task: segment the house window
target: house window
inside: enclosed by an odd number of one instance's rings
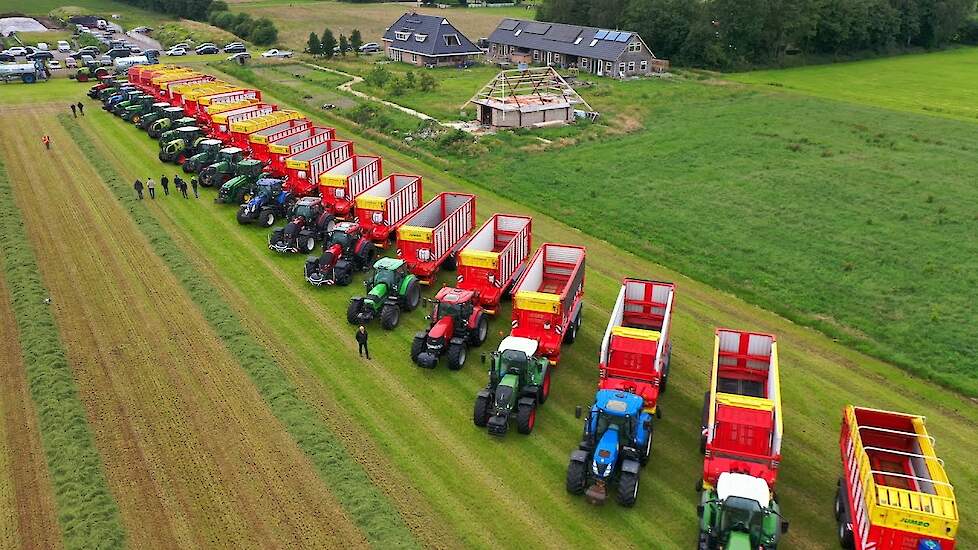
[[[396,32],[395,33],[395,39],[405,41],[409,39],[411,33],[398,31]]]
[[[647,70],[647,62],[646,60],[642,60],[640,64],[640,67],[643,72]]]
[[[415,40],[418,42],[423,42],[427,39],[428,35],[424,34],[416,33],[415,36]]]
[[[539,50],[533,50],[533,59],[534,61],[538,61],[540,57],[540,53]]]
[[[589,59],[587,58],[583,58],[582,57],[581,62],[582,67],[587,68],[589,67]]]
[[[605,66],[605,70],[608,72],[611,72],[612,70],[612,63],[610,62],[606,62]]]
[[[493,54],[494,52],[494,55],[497,51],[497,45],[494,43],[492,43],[490,48]]]
[[[641,44],[640,42],[636,42],[636,43],[629,44],[628,51],[631,52],[641,52],[642,50]]]
[[[626,65],[624,64],[626,63],[619,63],[618,67],[619,73],[624,73]]]
[[[411,62],[417,62],[417,55],[415,54],[411,54]]]
[[[560,62],[560,54],[555,53],[552,58],[553,62],[559,64]]]
[[[628,71],[631,72],[635,70],[635,62],[629,62],[628,65]]]
[[[444,35],[443,39],[446,46],[460,46],[460,41],[458,35],[452,34]]]
[[[514,33],[514,37],[516,37],[520,35],[522,31],[522,29],[517,29]]]

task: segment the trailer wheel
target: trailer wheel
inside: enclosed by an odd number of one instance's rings
[[[639,485],[639,473],[622,472],[620,475],[618,485],[617,500],[620,505],[627,507],[633,507],[636,501]]]
[[[544,404],[549,396],[550,391],[551,379],[551,372],[548,367],[542,383],[538,388],[538,392],[537,399],[540,405]]]
[[[517,431],[522,434],[526,435],[531,433],[535,425],[536,409],[536,404],[535,400],[533,404],[522,404],[518,406],[517,423]]]
[[[409,283],[404,296],[404,306],[407,311],[412,311],[417,308],[420,302],[421,294],[420,287],[417,279],[412,279]]]
[[[387,304],[382,307],[381,312],[381,323],[383,328],[387,330],[392,330],[398,325],[400,310],[396,305]]]
[[[447,354],[447,364],[449,369],[457,371],[457,370],[461,369],[465,361],[467,355],[467,351],[464,344],[452,344],[448,347]]]
[[[480,427],[485,427],[487,424],[489,416],[489,407],[490,405],[488,397],[480,395],[476,397],[473,414],[473,421],[475,426]]]
[[[442,265],[446,269],[450,271],[456,270],[457,266],[457,259],[455,254],[449,254],[444,261]]]
[[[839,527],[838,533],[839,535],[840,544],[843,549],[850,550],[854,550],[854,538],[851,523],[847,519],[849,518],[844,518],[838,523]]]
[[[836,499],[834,505],[834,511],[835,517],[837,521],[842,521],[844,513],[844,508],[842,504],[842,498],[841,479],[837,485]]]
[[[663,373],[660,382],[660,394],[664,394],[666,392],[667,388],[671,362],[671,347],[668,353],[665,364],[663,368]]]
[[[568,493],[579,495],[583,494],[586,488],[586,463],[572,460],[568,466],[565,485]]]
[[[361,310],[362,303],[362,299],[353,299],[350,303],[347,310],[347,319],[349,324],[358,324],[358,317]]]

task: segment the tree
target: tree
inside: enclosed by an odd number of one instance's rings
[[[364,78],[367,85],[378,88],[384,87],[391,78],[391,72],[381,65],[376,65]]]
[[[334,51],[337,46],[337,43],[331,30],[327,28],[322,34],[321,43],[322,54],[327,57],[331,57],[334,55]]]
[[[437,87],[437,82],[433,76],[428,72],[423,72],[420,78],[419,83],[419,87],[421,91],[429,92],[435,90]]]
[[[395,76],[389,80],[389,92],[392,97],[397,97],[402,96],[405,92],[407,88],[405,81],[403,78]]]
[[[346,35],[341,34],[339,39],[339,43],[340,55],[344,56],[349,48],[349,44]]]
[[[308,52],[312,55],[317,56],[322,53],[321,44],[319,38],[314,32],[310,32],[308,40],[307,45]]]
[[[355,55],[359,55],[361,47],[363,43],[361,34],[358,29],[354,29],[351,34],[350,39],[350,46],[353,51]]]
[[[410,71],[405,74],[404,79],[404,83],[407,88],[412,88],[416,87],[417,81],[414,71]]]
[[[250,40],[257,45],[269,45],[274,44],[277,40],[277,29],[272,21],[266,18],[261,18],[255,21],[250,36]]]

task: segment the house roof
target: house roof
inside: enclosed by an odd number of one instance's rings
[[[411,12],[403,15],[393,24],[388,28],[383,37],[384,42],[389,42],[391,47],[409,52],[431,56],[477,54],[482,53],[480,49],[458,30],[445,17],[420,14]]]
[[[591,27],[545,22],[511,19],[507,18],[502,20],[489,38],[489,42],[503,44],[527,49],[556,52],[560,54],[614,61],[625,51],[629,42],[638,37],[637,33],[626,31],[615,31]]]

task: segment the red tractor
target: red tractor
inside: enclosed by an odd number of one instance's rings
[[[375,254],[375,245],[365,237],[359,223],[344,221],[336,223],[323,246],[323,253],[318,257],[308,257],[305,264],[305,278],[315,286],[332,285],[347,286],[352,280],[353,274],[358,271],[364,271],[373,265]]]
[[[432,315],[427,318],[432,322],[427,331],[418,332],[413,339],[411,350],[411,358],[419,366],[425,368],[434,368],[442,354],[447,354],[448,368],[455,371],[462,367],[466,359],[468,346],[480,346],[487,339],[489,314],[481,307],[478,292],[446,287],[440,290],[433,301]]]
[[[320,197],[304,197],[299,199],[289,214],[289,220],[285,226],[273,230],[269,237],[269,249],[282,253],[311,253],[316,247],[318,242],[323,241],[336,226],[332,216],[324,207]]]

